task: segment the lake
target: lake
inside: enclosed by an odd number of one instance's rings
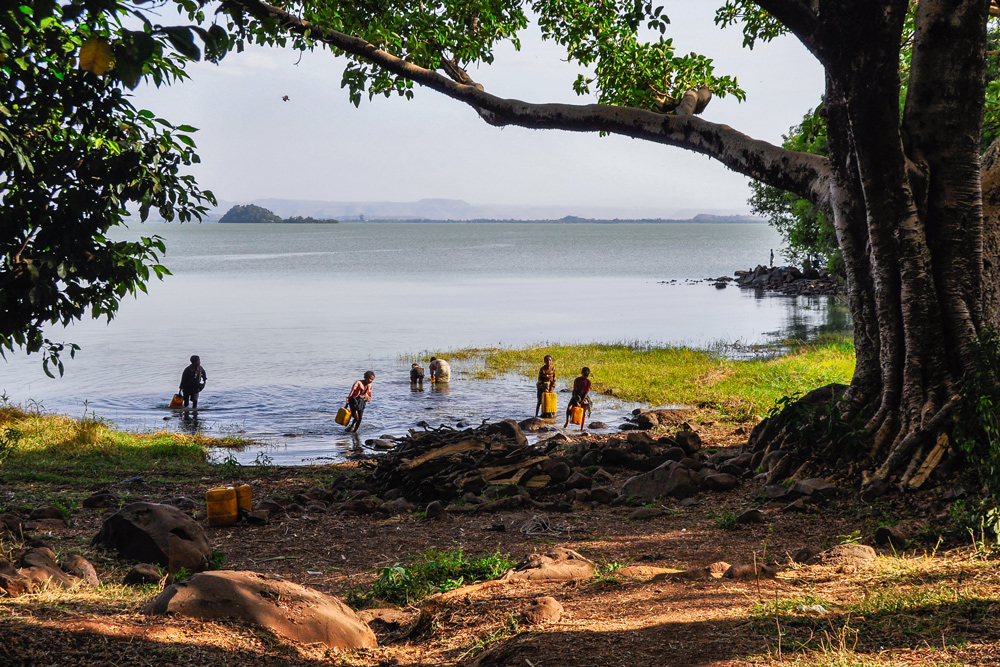
[[[1,367],[0,388],[10,401],[74,416],[93,413],[129,430],[168,429],[249,436],[268,444],[236,454],[242,462],[254,461],[261,450],[277,464],[296,464],[340,460],[366,440],[385,433],[400,435],[419,422],[477,425],[481,420],[534,415],[534,379],[514,377],[485,380],[464,379],[461,365],[454,365],[451,387],[412,391],[407,378],[412,356],[466,347],[519,346],[550,342],[658,342],[702,347],[720,343],[753,345],[848,328],[847,315],[828,298],[766,296],[731,286],[722,290],[702,281],[767,262],[770,249],[780,247],[780,237],[766,224],[632,223],[368,223],[324,225],[134,224],[121,237],[159,234],[169,247],[163,262],[175,275],[149,284],[149,294],[126,299],[112,323],[89,320],[48,336],[82,345],[75,359],[66,359],[65,377],[50,380],[42,372],[40,358],[14,354]],[[333,421],[353,381],[370,369],[376,372],[373,399],[357,439],[347,435]],[[190,354],[200,354],[209,379],[196,416],[166,409]],[[593,419],[616,425],[635,406],[596,397]],[[560,389],[579,370],[560,368]]]

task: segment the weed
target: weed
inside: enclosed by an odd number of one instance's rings
[[[225,552],[213,551],[209,559],[207,570],[221,570],[226,560]]]
[[[355,607],[363,606],[374,599],[395,604],[408,604],[435,593],[449,591],[468,583],[494,579],[513,566],[513,562],[498,552],[471,561],[461,549],[454,551],[441,551],[432,549],[419,556],[411,565],[405,566],[399,563],[380,569],[376,580],[369,591],[353,590],[348,595],[348,603]]]
[[[190,578],[193,573],[188,568],[182,567],[173,575],[173,583],[180,583]]]
[[[708,518],[713,519],[716,526],[721,529],[732,530],[738,527],[738,515],[733,512],[728,511],[724,512],[708,512]]]
[[[839,544],[860,544],[862,537],[860,530],[855,530],[848,534],[840,535],[836,536],[841,540]]]
[[[459,657],[460,662],[479,653],[500,641],[513,636],[521,632],[521,627],[517,617],[511,613],[505,618],[504,622],[500,626],[481,638],[476,639]]]

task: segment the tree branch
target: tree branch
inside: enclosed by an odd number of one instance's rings
[[[590,132],[607,132],[682,148],[712,157],[735,171],[770,185],[793,192],[823,207],[829,194],[830,168],[826,157],[787,150],[764,141],[756,140],[725,125],[709,122],[692,115],[661,114],[643,109],[599,104],[578,105],[551,103],[540,104],[499,97],[486,92],[479,86],[459,83],[439,73],[403,60],[358,37],[332,30],[307,22],[281,9],[257,0],[232,0],[259,18],[276,19],[284,30],[334,47],[473,107],[487,123],[497,126],[513,125],[527,128]]]
[[[814,7],[816,1],[802,0],[753,0],[756,4],[775,18],[802,42],[805,47],[823,62],[822,49],[816,34],[818,22],[817,12]]]

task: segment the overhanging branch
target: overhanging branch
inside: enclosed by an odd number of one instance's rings
[[[578,105],[550,103],[532,103],[492,95],[477,85],[465,85],[439,73],[403,60],[358,37],[312,24],[281,9],[257,0],[232,0],[256,16],[277,20],[284,30],[325,44],[372,63],[392,73],[418,83],[471,106],[489,123],[496,126],[514,125],[527,128],[590,132],[606,132],[682,148],[714,158],[733,170],[772,186],[793,192],[823,207],[828,196],[830,172],[826,157],[792,151],[752,138],[725,125],[710,122],[693,115],[662,114],[643,109],[599,104]]]

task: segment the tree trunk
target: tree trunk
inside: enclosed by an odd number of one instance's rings
[[[867,487],[877,494],[893,481],[905,486],[927,458],[959,402],[959,382],[976,364],[979,336],[998,310],[995,283],[984,295],[984,278],[999,271],[993,261],[984,259],[984,243],[995,251],[1000,223],[995,216],[984,229],[978,147],[983,109],[987,3],[958,0],[919,4],[906,105],[901,123],[898,119],[899,81],[896,61],[907,2],[872,3],[864,1],[840,3],[844,23],[828,20],[824,28],[832,33],[823,43],[839,45],[827,53],[827,109],[832,179],[830,207],[845,261],[851,310],[855,323],[857,365],[851,385],[841,397],[842,432],[860,428],[868,445],[860,451],[847,451],[847,440],[842,435],[815,451],[788,432],[764,427],[757,430],[750,444],[767,452],[786,449],[804,463],[796,469],[799,476],[829,471],[840,461],[840,476],[861,474]]]

